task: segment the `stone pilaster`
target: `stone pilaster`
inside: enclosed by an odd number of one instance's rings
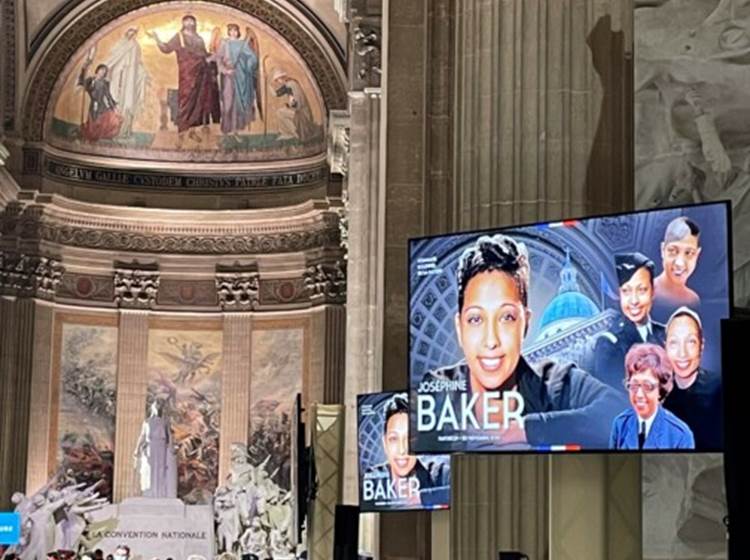
[[[356,399],[357,394],[379,391],[382,386],[382,368],[384,253],[385,206],[384,179],[381,169],[380,145],[381,94],[379,89],[369,89],[363,92],[350,92],[350,157],[347,175],[349,240],[347,257],[346,338],[344,401],[346,409],[346,424],[344,450],[343,503],[358,504],[358,478]],[[366,515],[360,519],[360,545],[362,549],[378,553],[378,522],[375,515]]]
[[[25,491],[27,465],[25,455],[28,445],[29,423],[29,408],[34,350],[34,317],[36,301],[30,298],[15,298],[4,296],[0,298],[0,323],[1,327],[0,348],[0,508],[5,509],[10,507],[10,497],[14,491]]]
[[[326,305],[317,307],[311,310],[310,347],[317,350],[311,353],[310,372],[307,389],[309,402],[315,402],[327,404],[340,404],[344,398],[345,372],[346,311],[343,305]]]
[[[136,481],[133,455],[146,412],[146,404],[148,381],[147,363],[149,328],[149,316],[147,310],[127,310],[121,309],[119,317],[117,366],[117,400],[114,482],[114,501],[118,502],[128,497],[141,495]]]
[[[323,402],[327,404],[340,404],[343,400],[344,394],[346,345],[346,308],[342,305],[329,305],[324,308],[326,321],[325,328],[324,373],[324,397]]]
[[[221,427],[219,445],[219,481],[225,480],[230,468],[231,460],[231,444],[239,442],[244,443],[248,441],[249,404],[250,400],[250,372],[248,366],[251,360],[252,314],[245,312],[225,313],[223,321],[223,354]]]
[[[29,440],[28,444],[26,486],[27,493],[33,493],[47,482],[50,476],[49,468],[50,462],[50,415],[52,407],[52,356],[54,348],[54,305],[38,302],[34,320],[34,353],[30,397]]]

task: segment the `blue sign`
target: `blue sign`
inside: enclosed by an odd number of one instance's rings
[[[0,545],[15,545],[19,543],[20,539],[20,515],[17,513],[0,513]]]

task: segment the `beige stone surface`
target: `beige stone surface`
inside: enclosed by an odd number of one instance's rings
[[[252,314],[246,312],[224,313],[223,322],[222,352],[223,364],[222,378],[221,429],[219,436],[219,482],[226,480],[231,468],[231,444],[238,442],[244,442],[248,440],[249,411],[251,399],[250,392],[251,375],[248,375],[248,367],[251,357],[252,335]]]
[[[137,310],[120,310],[119,315],[118,333],[117,402],[114,484],[114,501],[119,502],[126,498],[140,496],[140,490],[136,484],[133,455],[144,418],[148,385],[148,370],[147,365],[149,329],[149,312]]]
[[[34,362],[32,372],[29,411],[30,409],[28,452],[27,450],[28,463],[25,488],[27,492],[32,493],[46,483],[49,478],[49,439],[52,383],[51,378],[55,312],[53,305],[45,304],[38,307],[35,319],[34,345],[38,350],[34,355]]]

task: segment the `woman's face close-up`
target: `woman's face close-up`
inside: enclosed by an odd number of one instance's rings
[[[478,274],[469,280],[464,293],[464,306],[455,319],[458,338],[471,374],[473,390],[494,391],[513,374],[520,358],[522,343],[530,313],[523,305],[517,284],[509,274],[501,271],[489,271]]]

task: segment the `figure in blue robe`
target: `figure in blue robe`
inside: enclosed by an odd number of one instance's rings
[[[258,96],[259,60],[257,50],[252,47],[254,42],[248,37],[241,39],[239,26],[235,24],[228,24],[228,31],[229,37],[222,40],[216,56],[221,82],[221,129],[224,134],[234,134],[248,127],[255,119],[256,100],[260,111],[260,100]]]

